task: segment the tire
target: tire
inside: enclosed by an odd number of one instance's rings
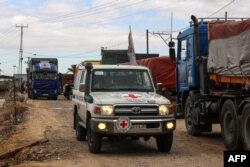
[[[92,153],[100,153],[102,141],[102,139],[101,135],[96,132],[92,131],[91,126],[91,122],[89,119],[87,127],[87,133],[88,143],[89,151]]]
[[[58,96],[56,96],[55,95],[54,100],[57,100],[58,98]]]
[[[238,117],[236,111],[233,101],[228,99],[229,100],[226,100],[222,107],[221,120],[221,129],[224,142],[226,149],[231,150],[237,150],[241,148],[241,139],[240,134]]]
[[[158,150],[158,151],[163,152],[169,152],[171,150],[173,139],[173,132],[170,132],[172,133],[156,136],[155,139],[156,137],[156,142]]]
[[[186,100],[184,114],[185,119],[185,123],[188,134],[193,135],[191,136],[195,136],[200,135],[201,131],[201,127],[200,129],[199,125],[195,125],[194,122],[192,112],[193,108],[191,100],[191,98],[189,95]]]
[[[80,120],[79,116],[76,112],[75,117],[75,125],[76,137],[78,141],[85,141],[86,139],[87,132],[85,128],[79,124]]]
[[[244,151],[245,150],[250,151],[250,128],[249,130],[250,124],[250,105],[249,103],[245,105],[243,109],[242,119],[241,124],[241,133],[243,144]]]

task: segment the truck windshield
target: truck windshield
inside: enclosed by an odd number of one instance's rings
[[[42,72],[37,73],[39,72],[35,73],[34,74],[34,80],[56,80],[57,78],[57,74],[56,73]]]
[[[134,69],[136,70],[126,69],[103,69],[101,70],[97,69],[99,70],[94,70],[92,74],[92,91],[149,91],[147,92],[153,91],[153,88],[151,80],[149,74],[147,70],[142,70]]]

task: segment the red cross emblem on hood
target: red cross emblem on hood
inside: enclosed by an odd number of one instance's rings
[[[139,95],[136,95],[132,93],[128,93],[128,95],[126,96],[123,97],[133,98],[137,98],[142,96]]]

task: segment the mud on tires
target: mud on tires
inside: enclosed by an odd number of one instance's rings
[[[221,120],[221,128],[222,134],[224,141],[225,147],[229,150],[236,150],[241,148],[241,139],[239,125],[238,117],[236,111],[235,105],[234,105],[233,101],[228,99],[229,100],[226,100],[222,107]]]
[[[88,143],[89,151],[92,153],[100,153],[101,149],[102,140],[102,136],[98,133],[93,131],[91,128],[91,122],[92,121],[88,120],[87,131],[87,135]]]
[[[184,112],[185,122],[186,127],[188,134],[193,135],[191,136],[195,136],[200,135],[201,131],[201,127],[200,129],[199,125],[195,125],[194,123],[194,119],[192,113],[193,107],[192,103],[191,98],[189,95],[186,100]]]
[[[75,116],[75,125],[76,137],[78,141],[85,141],[86,139],[87,132],[85,128],[79,124],[80,120],[78,113],[76,113]]]

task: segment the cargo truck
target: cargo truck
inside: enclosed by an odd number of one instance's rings
[[[221,127],[221,131],[226,149],[231,150],[235,150],[239,149],[250,150],[250,84],[249,86],[250,78],[250,20],[237,20],[237,18],[224,20],[218,19],[214,20],[208,19],[198,19],[194,16],[191,16],[193,23],[190,27],[182,32],[178,35],[177,62],[176,78],[177,94],[177,108],[176,110],[179,115],[184,114],[187,132],[191,135],[198,135],[202,132],[210,132],[212,129],[212,124],[219,123]]]
[[[57,99],[58,94],[60,87],[58,72],[58,60],[55,58],[31,58],[28,63],[28,68],[26,69],[27,73],[27,87],[28,97],[34,99],[38,98],[39,97],[46,97],[49,99]]]

